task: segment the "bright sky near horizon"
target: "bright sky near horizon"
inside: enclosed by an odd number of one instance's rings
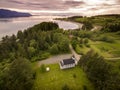
[[[89,15],[106,14],[120,14],[120,0],[0,0],[0,8],[8,9],[13,10],[19,11],[33,13],[31,14],[47,13],[76,13],[82,15]]]

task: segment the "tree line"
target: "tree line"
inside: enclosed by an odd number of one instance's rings
[[[103,57],[96,53],[92,50],[87,53],[88,54],[83,55],[79,62],[79,66],[84,70],[87,75],[87,76],[90,80],[91,81],[92,81],[94,85],[96,90],[119,90],[120,88],[120,78],[118,72],[114,72],[112,71],[113,67],[105,61]]]
[[[107,32],[115,32],[120,31],[120,22],[116,21],[118,22],[107,23],[103,26],[102,31]]]

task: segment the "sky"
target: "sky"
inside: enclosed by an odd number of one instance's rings
[[[0,0],[0,8],[4,9],[8,9],[13,10],[24,12],[28,12],[32,14],[48,13],[67,14],[72,14],[85,15],[89,16],[93,15],[106,14],[120,14],[120,0]]]

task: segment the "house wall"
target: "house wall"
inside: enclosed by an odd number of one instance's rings
[[[60,68],[63,69],[65,69],[75,67],[75,62],[74,64],[70,64],[62,66],[61,65],[60,63]]]

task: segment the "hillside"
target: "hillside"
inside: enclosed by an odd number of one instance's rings
[[[29,13],[26,13],[13,11],[5,9],[0,9],[0,18],[5,18],[18,17],[26,17],[33,16]]]

